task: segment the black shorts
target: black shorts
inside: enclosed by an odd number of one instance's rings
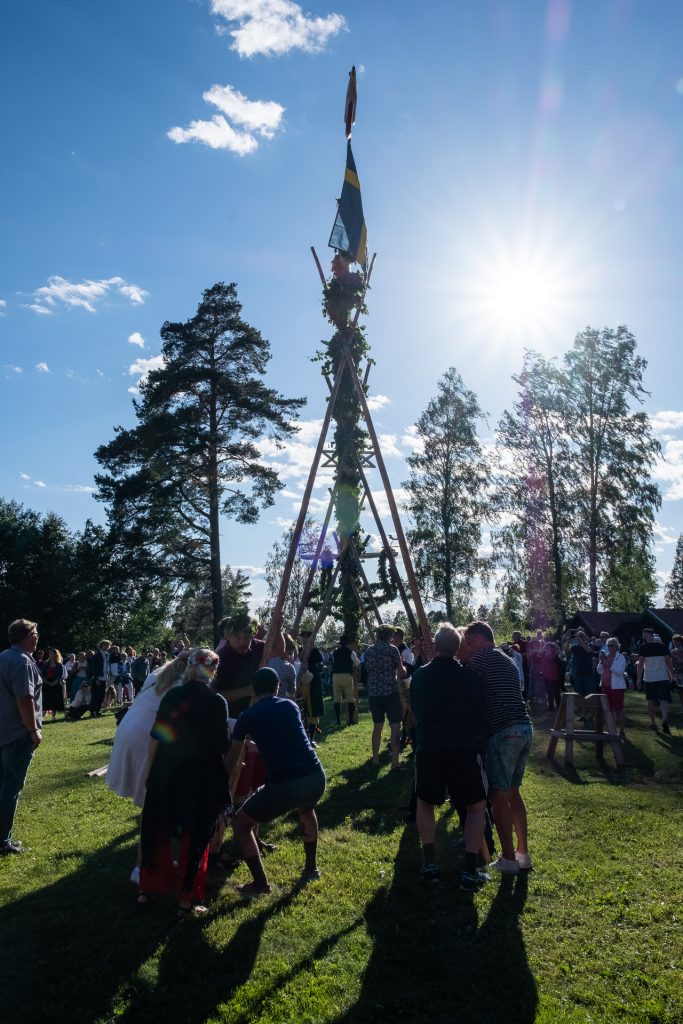
[[[486,799],[488,790],[488,783],[481,755],[474,751],[423,751],[417,750],[415,759],[416,769],[416,796],[426,803],[432,805],[442,804],[449,794],[456,804],[472,805]]]
[[[667,680],[661,681],[645,682],[645,692],[647,701],[656,702],[662,701],[667,702],[671,701],[671,682]]]
[[[321,766],[320,768],[298,779],[278,784],[266,783],[245,801],[241,809],[247,816],[260,823],[269,822],[293,810],[312,810],[323,796],[326,786],[326,777]]]
[[[369,696],[368,701],[373,723],[376,724],[383,724],[386,715],[389,725],[400,724],[403,716],[400,696],[397,691],[392,694],[377,696]]]

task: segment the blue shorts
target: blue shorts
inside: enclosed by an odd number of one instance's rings
[[[521,786],[526,764],[532,743],[533,729],[530,722],[522,722],[511,725],[494,734],[487,740],[486,751],[486,772],[490,786],[498,790],[507,790]]]

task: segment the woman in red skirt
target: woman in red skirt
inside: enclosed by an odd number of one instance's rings
[[[142,859],[138,903],[145,906],[154,892],[177,892],[179,896],[179,916],[206,912],[203,904],[209,843],[216,819],[230,800],[224,757],[228,749],[228,708],[225,699],[210,688],[219,658],[211,650],[200,648],[191,652],[183,684],[169,691],[161,702],[151,734],[147,792],[143,809],[141,835]],[[178,849],[174,858],[173,840],[178,840]]]

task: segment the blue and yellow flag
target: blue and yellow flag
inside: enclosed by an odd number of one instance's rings
[[[367,242],[366,227],[363,212],[360,185],[350,143],[348,141],[346,167],[341,197],[338,201],[337,214],[328,245],[345,255],[350,261],[365,265],[367,254]]]

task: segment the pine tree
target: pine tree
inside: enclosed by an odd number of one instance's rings
[[[420,449],[407,459],[411,471],[409,479],[404,485],[408,493],[405,507],[414,525],[408,536],[415,559],[415,568],[419,580],[434,600],[444,603],[447,618],[452,622],[468,612],[476,574],[485,573],[485,563],[479,554],[482,523],[487,514],[488,500],[486,491],[487,469],[476,430],[477,422],[483,415],[474,392],[466,388],[458,371],[451,367],[439,381],[437,396],[430,401],[416,424]]]
[[[665,606],[668,608],[683,608],[683,534],[678,537],[673,565],[667,584],[665,591]]]
[[[265,434],[277,444],[296,430],[292,421],[304,399],[288,399],[262,382],[270,356],[269,343],[242,318],[235,285],[220,283],[205,291],[195,315],[185,323],[165,323],[161,329],[163,366],[150,372],[140,386],[141,398],[134,403],[138,422],[133,429],[118,428],[114,439],[95,453],[105,472],[96,477],[99,499],[108,503],[109,521],[129,555],[156,564],[165,576],[200,585],[210,578],[215,641],[222,613],[220,517],[225,516],[242,523],[255,523],[261,508],[272,504],[279,485],[276,470],[262,463],[257,443]]]

